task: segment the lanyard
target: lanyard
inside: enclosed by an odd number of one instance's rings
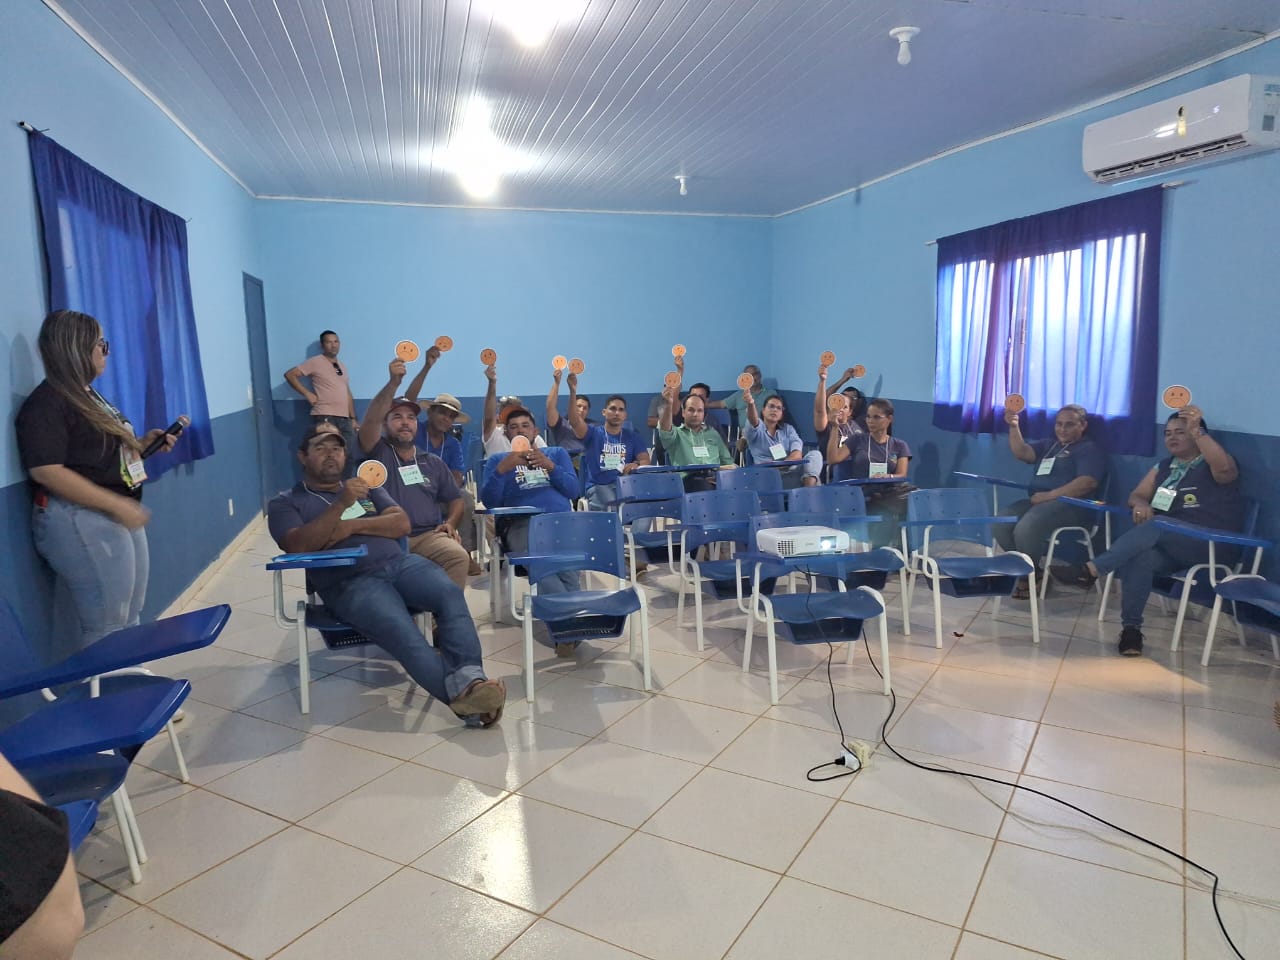
[[[1175,458],[1171,464],[1169,474],[1163,486],[1177,488],[1182,480],[1192,468],[1203,462],[1203,456],[1199,455],[1190,461],[1185,461]]]

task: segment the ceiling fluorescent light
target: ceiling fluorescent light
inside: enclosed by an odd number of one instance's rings
[[[538,47],[544,44],[560,21],[580,18],[585,9],[584,0],[493,0],[493,19],[510,32],[521,45],[528,47]]]
[[[492,131],[492,110],[488,102],[479,96],[470,102],[458,131],[452,138],[441,159],[442,167],[457,176],[464,190],[475,199],[489,199],[496,194],[504,175],[522,170],[530,165],[526,155],[502,142]]]

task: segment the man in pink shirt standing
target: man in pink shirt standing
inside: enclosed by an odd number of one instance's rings
[[[360,425],[355,419],[354,402],[346,366],[338,359],[341,340],[333,330],[325,330],[320,335],[321,353],[292,368],[284,374],[285,379],[294,390],[311,404],[311,416],[314,422],[328,421],[338,428],[347,442],[347,450],[355,450],[356,435]],[[310,389],[301,381],[304,376],[310,381]]]

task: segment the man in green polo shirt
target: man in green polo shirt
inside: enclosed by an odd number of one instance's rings
[[[659,437],[670,464],[676,465],[705,464],[723,469],[734,467],[733,457],[719,432],[705,424],[706,401],[698,394],[692,393],[686,398],[683,407],[683,424],[672,429],[672,411],[678,399],[679,384],[664,387],[664,399],[659,418]],[[685,492],[696,492],[713,489],[716,485],[716,475],[714,471],[687,473],[684,479]]]

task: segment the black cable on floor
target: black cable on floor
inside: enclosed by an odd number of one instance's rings
[[[843,756],[849,750],[837,709],[836,698],[831,670],[832,659],[834,652],[834,645],[828,640],[828,656],[826,664],[827,677],[831,694],[831,705],[836,724],[840,734],[842,755],[840,759],[823,763],[810,768],[806,773],[806,779],[812,782],[826,782],[855,774],[860,770],[861,766],[854,768],[848,767]],[[815,777],[813,773],[827,767],[842,767],[842,770],[829,776]]]
[[[882,725],[880,739],[893,754],[909,765],[925,771],[949,774],[1005,786],[1024,791],[1051,800],[1125,835],[1155,848],[1198,870],[1212,878],[1212,904],[1217,922],[1224,937],[1234,953],[1241,960],[1246,960],[1230,936],[1221,915],[1218,904],[1219,877],[1216,873],[1200,864],[1150,839],[1133,832],[1056,796],[1031,787],[988,776],[919,763],[901,754],[887,739],[887,728],[896,710],[896,693],[890,687],[891,708]],[[861,637],[869,661],[878,676],[883,680],[883,675],[875,662],[866,639],[865,626]],[[835,709],[835,693],[830,671],[831,658],[829,653],[827,669],[832,692],[832,705],[843,743],[844,733]]]

